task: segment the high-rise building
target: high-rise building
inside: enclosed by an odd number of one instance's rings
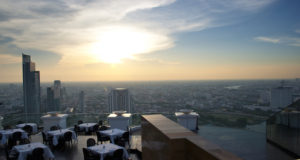
[[[84,112],[85,104],[85,95],[84,91],[81,91],[79,94],[79,112]]]
[[[57,111],[61,110],[61,98],[62,100],[61,93],[61,82],[60,80],[56,80],[55,79],[53,88],[54,94],[54,110]]]
[[[40,93],[40,73],[39,71],[35,71],[35,63],[31,62],[31,59],[29,55],[22,54],[23,75],[23,92],[24,106],[24,110],[26,114],[31,114],[40,113],[41,106]]]
[[[132,102],[132,98],[130,94],[128,89],[124,88],[115,88],[109,93],[108,100],[109,108],[109,112],[120,110],[122,110],[126,111],[130,113],[131,112]]]
[[[271,89],[271,93],[270,106],[278,108],[278,107],[282,108],[287,106],[291,104],[293,101],[292,91],[292,87],[287,87],[282,86],[274,88]]]
[[[60,80],[55,80],[54,83],[53,87],[47,87],[47,109],[45,110],[50,111],[60,111],[61,109],[62,93],[61,95],[62,90],[61,88],[61,84]]]
[[[46,111],[50,112],[48,111],[54,111],[55,110],[54,103],[54,92],[52,87],[47,87],[47,104]]]

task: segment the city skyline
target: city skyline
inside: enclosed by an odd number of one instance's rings
[[[0,82],[22,82],[22,52],[31,56],[39,66],[41,82],[48,82],[58,79],[65,82],[72,81],[140,81],[163,80],[211,80],[234,79],[291,79],[300,77],[300,13],[299,8],[300,2],[295,0],[288,1],[280,0],[258,0],[246,1],[231,0],[219,1],[198,0],[178,1],[174,0],[154,1],[116,1],[112,2],[102,1],[71,1],[67,2],[59,1],[45,1],[37,4],[35,0],[24,2],[14,3],[10,1],[1,0],[0,12],[0,71],[1,77]]]

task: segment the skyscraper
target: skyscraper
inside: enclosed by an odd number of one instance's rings
[[[47,87],[47,104],[46,111],[49,111],[47,112],[51,111],[55,111],[54,102],[54,92],[52,87]]]
[[[109,108],[109,112],[120,110],[122,110],[126,111],[130,113],[131,112],[132,100],[131,96],[128,89],[124,88],[115,88],[109,93],[108,100]]]
[[[61,95],[61,82],[60,80],[56,80],[55,79],[53,88],[54,96],[54,110],[57,111],[61,110],[61,98],[62,100]]]
[[[47,109],[45,110],[50,111],[59,111],[61,110],[62,96],[61,81],[59,80],[55,80],[54,83],[53,87],[47,87]]]
[[[23,75],[23,92],[24,106],[24,110],[26,114],[29,114],[40,113],[41,102],[40,97],[40,73],[39,71],[35,71],[35,63],[31,62],[31,59],[29,55],[22,54]]]

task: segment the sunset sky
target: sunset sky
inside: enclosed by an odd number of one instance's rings
[[[22,52],[31,55],[32,61],[36,62],[36,69],[40,71],[41,81],[46,82],[58,79],[64,81],[99,81],[180,80],[225,79],[280,79],[300,77],[300,0],[294,0],[141,0],[67,0],[24,0],[20,1],[8,0],[0,0],[0,82],[22,82]]]

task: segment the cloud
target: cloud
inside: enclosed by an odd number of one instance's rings
[[[129,57],[134,57],[139,54],[151,53],[156,51],[171,48],[176,44],[173,35],[179,32],[184,32],[197,31],[205,29],[234,23],[241,16],[251,14],[258,11],[274,1],[275,0],[225,0],[221,1],[215,0],[188,0],[184,1],[168,0],[132,0],[128,1],[120,0],[109,1],[105,0],[94,1],[84,0],[68,0],[70,1],[56,0],[46,1],[34,0],[20,1],[16,2],[9,0],[0,0],[0,35],[11,38],[11,40],[6,39],[6,41],[17,48],[41,50],[60,54],[62,58],[60,62],[61,65],[66,64],[71,65],[89,63],[95,63],[95,58],[94,53],[89,53],[95,44],[99,44],[101,37],[108,28],[113,28],[117,27],[127,29],[134,30],[138,37],[142,37],[149,34],[151,38],[150,46],[145,47],[145,49],[138,52],[131,52]],[[139,38],[140,41],[146,41],[146,38]],[[0,46],[0,53],[8,53],[3,51]],[[130,41],[123,38],[124,42]],[[0,37],[0,44],[2,39]]]
[[[0,34],[0,45],[11,42],[14,40],[13,38],[5,36],[1,36]]]
[[[296,29],[298,30],[295,30],[295,32],[300,34],[300,29]]]
[[[300,47],[300,38],[296,37],[277,37],[275,38],[271,37],[273,38],[269,37],[255,37],[254,39],[258,41],[266,42],[276,44],[282,44],[291,46]]]
[[[263,37],[255,37],[254,39],[258,41],[266,42],[273,43],[279,43],[280,41],[281,40],[277,38]]]

